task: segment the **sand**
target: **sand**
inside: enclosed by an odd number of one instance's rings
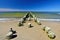
[[[0,23],[0,40],[8,40],[4,38],[6,37],[6,35],[9,31],[9,30],[12,26],[13,30],[16,30],[17,31],[16,35],[17,33],[17,37],[13,39],[10,40],[60,40],[59,37],[60,39],[60,22],[53,22],[45,21],[41,21],[42,25],[39,25],[33,21],[25,21],[27,22],[23,24],[25,25],[20,27],[18,26],[19,22],[20,21],[14,20],[9,20],[11,21],[1,22]],[[49,26],[54,33],[56,34],[56,38],[54,39],[50,39],[45,31],[43,31],[41,27],[44,25]],[[29,28],[28,25],[29,22],[32,23],[33,27]]]

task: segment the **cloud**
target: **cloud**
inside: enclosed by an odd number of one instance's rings
[[[11,11],[30,11],[28,10],[24,10],[20,9],[22,10],[18,9],[14,9],[4,8],[0,8],[0,12]]]
[[[4,8],[0,8],[0,12],[4,12],[11,11],[35,11],[40,12],[38,11],[43,12],[59,12],[60,10],[26,10],[20,9],[16,9]]]

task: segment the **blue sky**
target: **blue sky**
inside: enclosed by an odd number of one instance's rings
[[[37,11],[35,10],[40,11],[60,11],[60,0],[0,0],[0,10],[3,10],[1,9],[6,10],[4,9],[10,10],[8,9],[13,10],[32,10]]]

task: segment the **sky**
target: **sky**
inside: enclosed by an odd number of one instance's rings
[[[13,10],[11,11],[17,11],[15,10],[19,11],[23,10],[27,10],[40,11],[60,11],[60,0],[0,0],[0,11],[6,11],[11,10],[9,11]]]

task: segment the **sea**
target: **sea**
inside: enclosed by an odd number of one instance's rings
[[[59,22],[60,20],[60,12],[39,12],[35,13],[39,20],[48,21],[55,21]]]
[[[32,12],[39,20],[48,21],[58,21],[59,23],[60,19],[60,12]],[[0,22],[4,22],[12,19],[16,20],[14,19],[18,19],[19,22],[20,18],[19,19],[17,18],[10,18],[6,17],[8,18],[3,17],[5,18],[0,18]]]

